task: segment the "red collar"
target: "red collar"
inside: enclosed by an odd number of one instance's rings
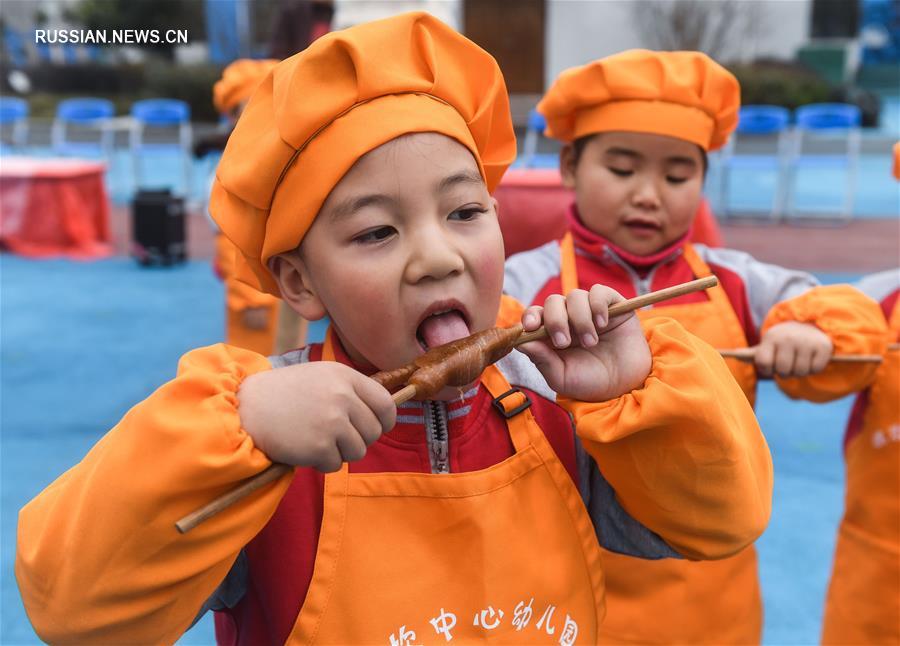
[[[653,254],[644,256],[633,254],[611,242],[588,228],[581,219],[576,206],[573,202],[567,211],[567,220],[569,229],[572,233],[574,244],[580,249],[599,258],[603,258],[607,250],[611,251],[617,256],[633,267],[641,269],[648,269],[669,258],[685,244],[690,236],[690,230],[670,245]]]

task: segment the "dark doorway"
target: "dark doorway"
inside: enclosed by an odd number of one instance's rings
[[[541,94],[544,90],[544,50],[545,0],[464,0],[464,13],[463,30],[465,35],[489,52],[496,58],[503,73],[510,93]]]

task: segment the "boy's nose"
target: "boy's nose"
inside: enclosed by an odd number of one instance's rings
[[[427,279],[439,280],[462,272],[465,266],[463,258],[458,248],[439,233],[433,231],[426,235],[422,235],[417,238],[414,244],[407,267],[407,278],[409,282],[414,283]]]
[[[633,205],[640,208],[654,210],[660,208],[660,201],[659,192],[654,182],[650,180],[643,180],[636,186],[631,199]]]

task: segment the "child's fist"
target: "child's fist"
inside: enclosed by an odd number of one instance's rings
[[[560,395],[584,401],[604,401],[615,398],[642,386],[651,369],[651,354],[640,324],[633,312],[609,320],[608,310],[611,305],[624,300],[620,294],[605,286],[595,285],[590,291],[574,290],[566,296],[550,295],[543,306],[530,306],[523,315],[522,323],[526,331],[535,330],[542,324],[547,328],[548,339],[522,344],[518,349],[527,355],[541,372],[551,388]]]
[[[395,425],[396,407],[388,391],[374,381],[351,368],[335,362],[313,362],[254,374],[245,380],[238,391],[239,409],[242,425],[254,442],[272,461],[298,466],[307,466],[326,472],[337,471],[344,462],[358,460],[365,456],[368,447]]]
[[[802,377],[818,373],[825,369],[833,352],[833,344],[830,338],[818,328],[811,324],[789,321],[772,326],[765,332],[757,348],[755,355],[755,363],[758,374],[764,377],[771,377],[774,373],[781,377]]]

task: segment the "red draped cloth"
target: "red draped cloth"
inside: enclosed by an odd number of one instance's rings
[[[505,175],[494,194],[499,204],[499,220],[505,243],[507,256],[540,246],[548,241],[561,238],[566,231],[566,212],[574,198],[573,191],[562,186],[559,170],[554,169],[510,169]],[[701,202],[693,224],[690,240],[715,247],[722,246],[723,242],[717,223],[705,197]]]
[[[93,259],[110,255],[112,251],[109,221],[109,203],[104,182],[105,163],[71,159],[44,159],[20,157],[5,157],[0,162],[0,246],[15,253],[33,257],[61,256],[79,259]]]

